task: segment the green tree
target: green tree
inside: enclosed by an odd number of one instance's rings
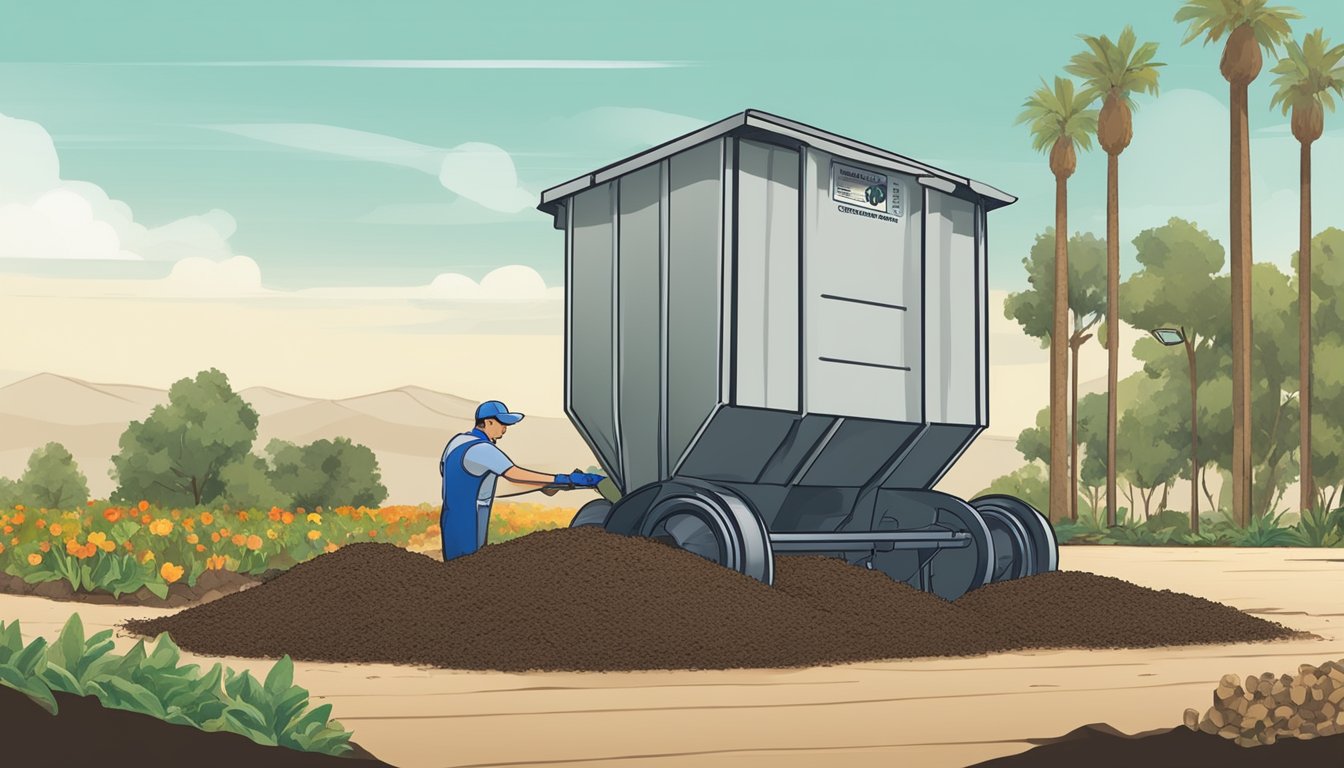
[[[995,479],[989,486],[976,495],[976,497],[992,494],[1006,494],[1022,500],[1039,510],[1048,502],[1048,491],[1045,473],[1041,465],[1035,462],[1024,465],[1010,473]]]
[[[1344,270],[1339,267],[1339,259],[1344,258],[1344,230],[1332,227],[1320,232],[1311,243],[1311,288],[1315,299],[1312,314],[1313,338],[1311,360],[1315,370],[1334,372],[1344,370]],[[1334,508],[1340,487],[1344,485],[1344,376],[1321,376],[1312,387],[1311,431],[1312,453],[1310,468],[1316,493],[1315,501],[1322,509]]]
[[[1305,37],[1301,46],[1291,39],[1286,44],[1287,56],[1271,70],[1279,76],[1273,81],[1277,89],[1271,101],[1271,108],[1280,104],[1285,115],[1291,110],[1291,130],[1300,143],[1300,205],[1298,270],[1299,294],[1299,374],[1301,491],[1299,509],[1306,511],[1314,503],[1311,436],[1312,377],[1311,372],[1311,273],[1311,144],[1322,136],[1324,108],[1335,109],[1331,90],[1344,95],[1344,67],[1339,66],[1344,57],[1344,45],[1332,47],[1319,28]]]
[[[1181,332],[1185,354],[1184,368],[1189,385],[1188,403],[1191,500],[1191,532],[1199,533],[1199,473],[1205,462],[1199,461],[1199,356],[1227,339],[1229,330],[1228,284],[1225,276],[1220,275],[1224,262],[1224,248],[1206,232],[1186,220],[1171,218],[1166,225],[1141,232],[1133,241],[1141,269],[1129,278],[1124,289],[1128,298],[1122,318],[1139,329],[1175,328]],[[1160,357],[1149,363],[1149,376],[1158,376],[1164,370],[1155,365]],[[1164,350],[1152,344],[1153,355],[1160,356]]]
[[[0,513],[6,512],[11,509],[15,505],[23,502],[19,489],[18,483],[8,478],[0,477]]]
[[[1266,0],[1187,0],[1174,16],[1175,21],[1190,24],[1183,45],[1203,35],[1206,45],[1228,34],[1220,63],[1220,72],[1229,83],[1230,97],[1230,275],[1231,339],[1233,394],[1231,409],[1234,416],[1232,463],[1234,519],[1241,525],[1249,524],[1251,508],[1252,361],[1251,201],[1248,114],[1248,86],[1258,75],[1262,67],[1261,47],[1271,53],[1290,36],[1289,20],[1301,17],[1289,7],[1267,6]]]
[[[1089,103],[1076,94],[1073,81],[1056,76],[1053,90],[1043,82],[1026,102],[1016,122],[1029,124],[1035,150],[1049,153],[1049,167],[1055,179],[1055,277],[1050,344],[1051,471],[1049,475],[1050,501],[1047,512],[1050,520],[1061,520],[1071,508],[1067,478],[1060,468],[1065,466],[1068,456],[1067,413],[1067,348],[1064,342],[1068,334],[1067,310],[1069,273],[1067,239],[1067,181],[1076,169],[1076,146],[1085,150],[1091,147],[1091,134],[1096,131],[1097,111],[1088,108]]]
[[[30,455],[25,472],[18,481],[16,491],[22,502],[32,506],[54,509],[71,509],[83,505],[90,498],[86,478],[69,452],[61,443],[49,442],[44,446],[33,451]]]
[[[157,406],[143,422],[132,422],[120,438],[120,451],[113,459],[112,477],[119,482],[112,499],[122,503],[132,503],[141,499],[164,505],[198,505],[212,502],[225,490],[221,475],[223,468],[247,455],[256,437],[258,417],[254,409],[232,390],[225,375],[214,368],[198,373],[195,379],[184,378],[174,383],[169,391],[169,404]]]
[[[1133,374],[1120,384],[1122,389],[1128,384],[1136,389],[1134,403],[1125,410],[1120,422],[1120,445],[1117,452],[1121,475],[1136,489],[1137,496],[1142,500],[1145,519],[1152,513],[1151,503],[1158,488],[1166,488],[1186,464],[1182,449],[1184,435],[1179,427],[1181,410],[1171,387],[1163,386],[1169,379],[1154,379],[1141,372]],[[1131,492],[1131,518],[1137,506]]]
[[[250,454],[224,467],[221,471],[221,479],[225,489],[220,497],[236,509],[259,509],[273,506],[288,507],[293,505],[293,497],[277,489],[269,474],[269,468],[264,458]]]
[[[1115,43],[1105,36],[1081,36],[1088,49],[1073,56],[1065,70],[1083,79],[1085,86],[1084,99],[1103,98],[1103,105],[1098,115],[1097,134],[1098,142],[1107,155],[1107,231],[1106,236],[1108,391],[1110,400],[1107,413],[1107,522],[1114,526],[1116,503],[1117,406],[1119,331],[1119,252],[1118,159],[1132,139],[1132,111],[1136,108],[1132,93],[1158,93],[1158,68],[1165,64],[1151,61],[1159,46],[1155,43],[1146,43],[1136,49],[1136,37],[1131,27],[1126,26]]]
[[[1070,517],[1076,521],[1079,477],[1078,438],[1078,362],[1081,346],[1092,337],[1092,331],[1105,312],[1105,244],[1093,234],[1074,234],[1068,241],[1069,261],[1069,312],[1072,330],[1068,341],[1071,363],[1070,385],[1071,419],[1070,440],[1071,492]],[[1053,316],[1054,294],[1054,277],[1053,230],[1048,228],[1038,236],[1027,257],[1023,259],[1030,289],[1009,295],[1005,301],[1005,316],[1019,323],[1027,335],[1041,340],[1043,347],[1047,347]],[[1040,458],[1049,466],[1049,455]]]
[[[272,440],[265,449],[271,458],[270,478],[275,488],[292,497],[294,504],[307,508],[319,506],[377,506],[387,498],[387,490],[382,484],[376,457],[371,450],[346,438],[339,437],[333,440],[320,439],[304,447],[279,440]]]

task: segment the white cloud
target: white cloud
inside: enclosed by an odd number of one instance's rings
[[[0,115],[0,214],[0,258],[27,259],[144,260],[175,260],[188,257],[223,259],[232,255],[228,241],[234,230],[234,220],[226,212],[216,210],[200,216],[189,216],[152,229],[136,221],[128,204],[110,198],[102,188],[91,182],[61,179],[58,155],[50,135],[40,124]]]
[[[479,283],[462,274],[448,273],[437,275],[428,285],[404,287],[329,287],[304,289],[294,292],[294,296],[301,297],[355,301],[389,301],[410,299],[441,302],[502,303],[525,303],[558,301],[563,298],[563,288],[546,286],[544,281],[534,269],[523,265],[511,265],[496,269],[484,276]]]
[[[520,185],[513,157],[499,146],[482,142],[469,142],[447,149],[412,142],[390,136],[327,125],[278,123],[274,124],[225,124],[209,126],[214,129],[264,142],[292,148],[405,167],[436,176],[447,190],[488,210],[505,213],[516,213],[536,205],[537,195]]]

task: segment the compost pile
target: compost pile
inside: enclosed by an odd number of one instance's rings
[[[819,556],[778,557],[773,588],[652,539],[614,535],[593,526],[537,532],[446,563],[384,543],[354,544],[299,565],[261,585],[167,617],[126,622],[130,632],[151,636],[167,631],[181,647],[203,654],[338,662],[397,663],[464,669],[580,671],[662,669],[786,668],[893,658],[975,655],[1031,647],[1124,647],[1265,640],[1294,636],[1290,629],[1203,599],[1080,572],[1056,572],[986,587],[951,603],[869,570]]]

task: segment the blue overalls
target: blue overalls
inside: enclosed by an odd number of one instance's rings
[[[478,496],[485,477],[472,475],[464,467],[464,456],[468,449],[482,442],[488,442],[489,438],[477,428],[467,433],[477,438],[461,444],[446,455],[442,464],[442,493],[443,503],[440,520],[443,554],[445,562],[454,558],[473,553],[481,547],[485,532],[479,529]]]

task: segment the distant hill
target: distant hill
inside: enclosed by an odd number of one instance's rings
[[[263,387],[246,388],[238,392],[259,413],[260,421],[254,451],[260,453],[273,437],[302,444],[325,438],[346,437],[369,448],[376,454],[391,504],[437,502],[441,490],[437,463],[447,439],[470,428],[476,401],[413,386],[335,400],[312,398]],[[155,406],[168,403],[167,390],[127,385],[93,383],[45,372],[0,388],[0,476],[18,478],[32,450],[50,441],[60,442],[72,452],[96,497],[106,497],[115,487],[108,473],[120,438],[130,421],[145,419]],[[510,432],[500,444],[519,465],[557,473],[598,463],[568,419],[531,416],[517,429]],[[1011,438],[984,435],[972,445],[945,477],[940,489],[965,497],[987,487],[991,480],[1023,464]],[[552,506],[576,507],[591,497],[583,492],[549,497],[536,493],[520,499]]]

